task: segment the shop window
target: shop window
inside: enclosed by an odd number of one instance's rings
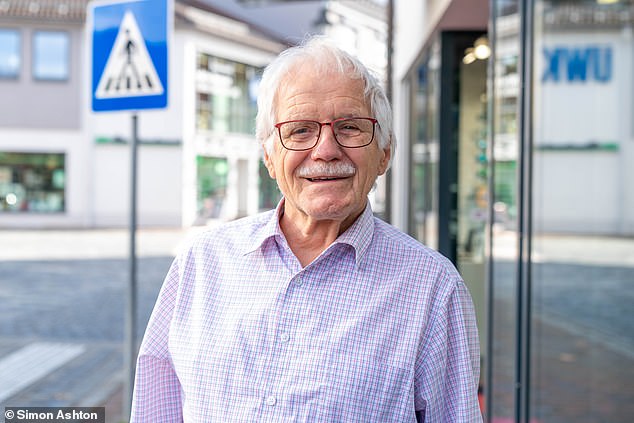
[[[412,113],[414,117],[412,131],[413,141],[411,153],[411,195],[409,232],[418,240],[433,248],[438,248],[438,191],[437,187],[438,179],[438,169],[439,135],[437,122],[439,118],[438,109],[436,105],[439,101],[439,70],[437,64],[439,60],[439,44],[436,43],[420,65],[416,73],[412,75]]]
[[[257,89],[260,78],[260,69],[248,65],[227,60],[201,53],[198,57],[197,94],[196,114],[197,129],[224,133],[228,132],[250,134],[254,133],[255,116],[257,112]]]
[[[48,213],[63,212],[65,208],[65,154],[4,153],[0,152],[0,213],[15,212],[35,212]]]
[[[39,31],[34,33],[33,46],[33,77],[38,80],[67,80],[69,76],[69,36],[67,32],[59,31]]]
[[[224,210],[227,188],[227,179],[229,168],[227,160],[223,158],[219,158],[202,156],[197,156],[197,206],[198,212],[195,224],[199,225],[203,225],[210,219],[221,219],[225,215]]]
[[[20,49],[21,47],[20,32],[16,30],[4,29],[0,29],[0,78],[17,78],[20,72],[21,58]]]
[[[197,93],[197,128],[200,130],[210,130],[212,126],[212,118],[211,95],[204,93]]]

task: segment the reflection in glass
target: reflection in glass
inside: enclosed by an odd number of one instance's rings
[[[535,5],[535,83],[533,226],[532,272],[533,276],[531,360],[531,416],[541,421],[556,422],[630,422],[634,413],[634,321],[630,316],[634,306],[634,192],[634,173],[630,172],[634,151],[629,145],[632,141],[634,42],[632,34],[634,15],[628,1],[602,5],[595,2],[578,2],[538,1]]]
[[[438,203],[438,166],[439,154],[437,124],[439,120],[437,106],[439,99],[439,46],[437,42],[431,49],[429,56],[421,64],[412,81],[412,107],[413,121],[411,155],[411,192],[410,233],[420,241],[432,248],[438,248],[438,221],[437,217]]]
[[[629,317],[634,307],[634,183],[632,138],[634,53],[632,2],[558,1],[538,1],[533,3],[532,51],[520,51],[518,9],[507,0],[496,0],[493,119],[493,212],[491,263],[492,317],[492,379],[489,416],[491,421],[514,420],[526,411],[531,420],[549,422],[630,422],[634,413],[634,353],[634,321]],[[519,275],[518,222],[520,198],[525,195],[531,218],[530,248],[530,273]],[[531,183],[518,187],[520,122],[529,117],[531,156]],[[518,68],[523,55],[532,59],[532,93],[532,113],[519,117],[521,101]],[[529,379],[521,379],[527,392],[527,410],[521,409],[516,392],[517,369],[527,365]],[[518,364],[518,330],[527,329],[528,357]],[[519,279],[527,277],[530,289],[518,290]],[[518,305],[529,305],[528,313],[522,313]],[[523,327],[522,317],[528,317],[528,325]]]
[[[493,82],[492,115],[493,128],[490,170],[492,186],[491,200],[492,204],[491,251],[489,274],[490,281],[489,308],[491,323],[489,364],[486,369],[489,378],[486,390],[489,407],[485,413],[490,421],[513,421],[518,406],[515,395],[516,387],[517,319],[519,319],[517,296],[518,283],[516,272],[517,267],[518,223],[517,212],[518,198],[517,191],[518,181],[517,164],[519,151],[518,116],[518,101],[520,90],[518,70],[519,44],[519,31],[518,2],[514,0],[497,0],[495,4],[495,47],[493,57]]]
[[[477,60],[460,63],[459,73],[458,138],[457,212],[456,261],[457,267],[469,289],[474,303],[480,339],[480,348],[482,373],[480,383],[481,387],[486,386],[487,329],[486,272],[485,249],[485,228],[488,214],[487,129],[487,95],[486,91],[487,71],[487,60],[476,58]],[[480,42],[485,36],[476,38],[476,43]]]
[[[197,92],[196,111],[197,118],[196,123],[198,130],[207,130],[222,133],[231,132],[245,134],[253,134],[257,109],[256,101],[261,69],[244,64],[208,55],[200,52],[198,58],[198,69],[196,77]]]

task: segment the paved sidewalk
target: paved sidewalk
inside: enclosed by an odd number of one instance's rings
[[[122,415],[123,345],[126,288],[129,281],[129,232],[125,229],[94,230],[0,230],[0,301],[3,305],[0,317],[0,410],[5,406],[107,406],[106,423],[118,423],[125,420]],[[175,254],[193,236],[205,227],[188,229],[140,229],[137,233],[138,281],[138,316],[137,341],[141,339],[146,323],[166,272]]]

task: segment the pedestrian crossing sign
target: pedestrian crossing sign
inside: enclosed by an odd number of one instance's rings
[[[168,43],[172,13],[171,0],[138,0],[116,1],[92,1],[89,18],[92,25],[92,111],[106,111],[152,109],[158,109],[167,107],[168,81]]]

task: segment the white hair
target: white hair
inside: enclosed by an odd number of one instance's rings
[[[391,148],[393,158],[396,142],[393,131],[391,107],[383,89],[377,78],[358,59],[337,47],[322,36],[313,36],[300,45],[285,50],[265,68],[260,82],[257,102],[258,108],[256,119],[256,138],[267,152],[272,152],[272,148],[275,137],[274,125],[276,121],[276,95],[286,77],[297,66],[308,62],[321,74],[331,73],[335,71],[352,79],[359,79],[363,81],[365,97],[374,118],[378,120],[377,141],[381,149]]]

